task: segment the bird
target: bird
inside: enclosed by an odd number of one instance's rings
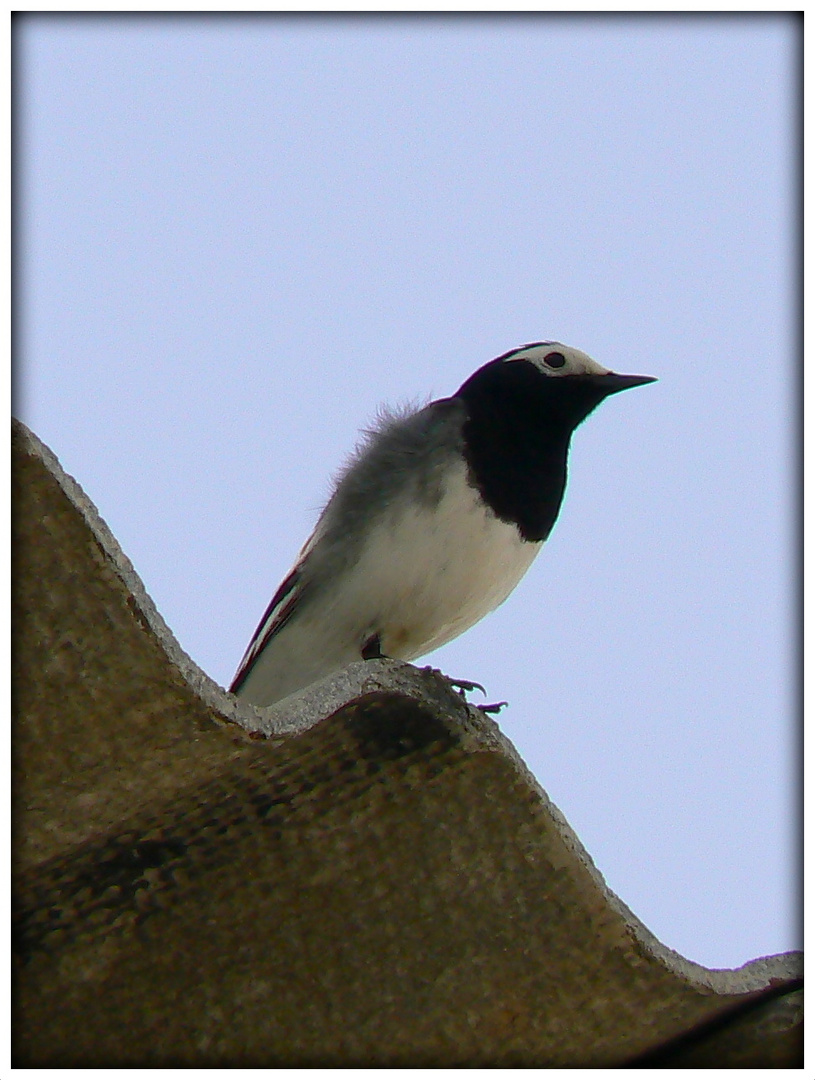
[[[353,662],[384,657],[410,662],[456,638],[503,602],[518,584],[549,536],[560,511],[566,485],[568,452],[573,431],[607,396],[657,380],[653,377],[613,373],[579,350],[551,340],[518,346],[479,367],[452,396],[436,400],[419,409],[383,410],[339,474],[331,496],[293,566],[273,596],[245,652],[229,689],[240,699],[258,706],[271,705]]]

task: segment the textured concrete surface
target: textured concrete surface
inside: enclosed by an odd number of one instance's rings
[[[606,886],[577,839],[490,718],[467,704],[434,671],[388,661],[361,662],[265,711],[237,704],[181,651],[94,506],[37,439],[15,425],[15,1060],[18,1065],[137,1066],[480,1065],[485,1066],[794,1067],[801,1064],[801,954],[761,958],[735,971],[709,971],[664,948]]]

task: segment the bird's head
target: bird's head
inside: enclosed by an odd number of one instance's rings
[[[581,350],[555,342],[536,342],[517,348],[497,358],[497,362],[508,364],[523,362],[530,364],[541,374],[551,378],[576,379],[582,383],[592,385],[602,392],[601,397],[626,389],[656,381],[654,377],[633,375],[620,375],[602,366]]]
[[[546,439],[558,445],[565,445],[574,429],[607,397],[620,391],[655,381],[654,377],[618,374],[604,367],[580,350],[554,341],[532,343],[512,350],[487,363],[470,377],[457,392],[457,396],[466,402],[471,420],[480,417],[487,426],[499,426],[505,433],[501,438],[513,438],[511,431],[517,426],[520,437],[533,430],[537,439]]]

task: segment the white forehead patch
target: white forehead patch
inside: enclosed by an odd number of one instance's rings
[[[559,376],[585,374],[608,374],[609,370],[599,364],[581,350],[555,342],[543,342],[526,345],[505,355],[505,361],[525,359],[533,363],[542,373],[552,376]]]

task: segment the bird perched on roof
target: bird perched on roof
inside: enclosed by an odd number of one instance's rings
[[[552,530],[566,486],[568,449],[573,431],[608,395],[653,381],[653,377],[614,374],[580,351],[555,342],[537,342],[510,351],[479,368],[454,395],[407,413],[385,412],[341,474],[332,495],[295,564],[274,595],[244,655],[230,689],[246,701],[265,707],[354,661],[382,656],[410,661],[452,640],[503,602],[519,582]]]

